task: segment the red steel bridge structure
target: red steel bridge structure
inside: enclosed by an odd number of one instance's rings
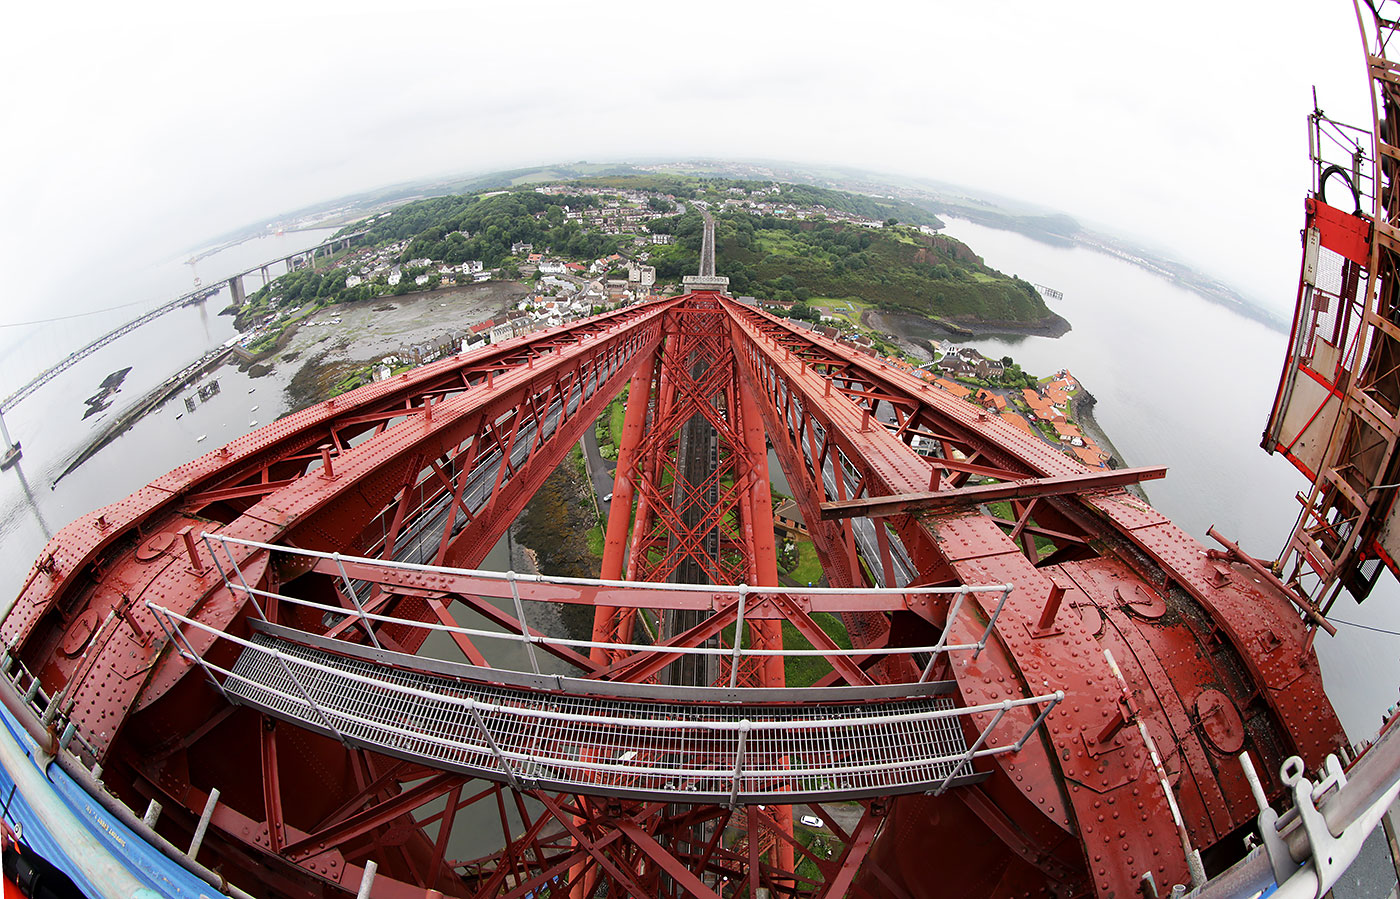
[[[708,224],[704,267],[683,292],[492,345],[338,396],[237,439],[62,529],[36,561],[0,631],[5,647],[0,697],[45,742],[81,761],[81,776],[146,817],[153,839],[183,847],[233,895],[304,897],[540,896],[1126,896],[1198,881],[1238,860],[1259,807],[1236,756],[1248,751],[1271,798],[1285,791],[1276,771],[1295,754],[1311,769],[1345,744],[1310,645],[1314,627],[1329,627],[1305,597],[1231,542],[1209,551],[1127,488],[1164,469],[1090,470],[1066,454],[883,360],[732,299],[714,273],[714,223]],[[476,570],[533,494],[624,388],[626,411],[600,579],[546,578]],[[792,488],[822,562],[826,587],[783,586],[777,573],[768,465],[770,446]],[[588,639],[540,630],[542,604],[588,605],[595,621]],[[819,654],[831,670],[811,687],[786,685],[784,658]],[[808,813],[824,819],[826,837],[813,843],[792,822]]]

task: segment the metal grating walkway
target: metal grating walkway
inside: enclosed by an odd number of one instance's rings
[[[986,732],[970,752],[960,724],[972,710],[959,708],[944,694],[877,702],[771,705],[641,701],[627,698],[582,696],[485,683],[386,665],[258,632],[221,683],[229,698],[355,746],[520,787],[674,801],[681,793],[697,802],[741,804],[825,800],[935,791],[986,777],[973,771],[973,758],[1014,750],[1011,746],[981,748]]]

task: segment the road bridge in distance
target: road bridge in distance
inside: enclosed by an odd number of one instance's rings
[[[192,290],[106,332],[42,371],[0,401],[0,409],[12,408],[61,373],[108,344],[146,324],[176,309],[201,302],[217,291],[218,285]],[[243,277],[259,271],[265,284],[270,283],[270,267],[281,262],[290,269],[296,263],[313,264],[318,255],[348,247],[354,239],[364,235],[367,231],[336,237],[305,251],[270,261],[235,274],[219,284],[228,286],[235,305],[241,305],[245,297]]]

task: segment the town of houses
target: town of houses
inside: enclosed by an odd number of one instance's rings
[[[802,205],[780,201],[781,186],[773,184],[750,190],[738,187],[727,188],[724,197],[716,202],[702,200],[686,201],[667,194],[646,191],[566,185],[549,185],[536,188],[537,193],[556,196],[591,196],[599,198],[601,206],[577,210],[565,209],[566,219],[601,229],[605,234],[618,235],[632,233],[636,227],[654,219],[685,211],[688,202],[705,209],[743,211],[754,215],[796,219],[804,219],[820,215],[829,221],[842,222],[878,229],[884,227],[883,221],[852,214],[820,204]],[[675,205],[675,211],[659,211],[649,206],[657,197]],[[646,237],[646,242],[661,244],[670,243],[670,235],[653,234]],[[927,233],[934,233],[932,228],[922,228]]]
[[[590,313],[595,307],[624,305],[652,296],[657,288],[655,267],[647,264],[647,247],[671,244],[673,235],[649,232],[645,226],[653,220],[685,212],[688,204],[709,209],[735,209],[757,215],[802,219],[817,216],[872,228],[884,227],[882,222],[853,215],[819,204],[807,206],[780,201],[781,189],[776,183],[750,190],[732,186],[716,201],[689,201],[664,193],[621,188],[554,184],[534,188],[541,195],[595,197],[599,205],[580,209],[563,206],[566,219],[608,235],[633,237],[634,255],[613,254],[591,261],[573,261],[539,252],[528,242],[512,245],[513,266],[521,278],[532,278],[538,272],[537,292],[516,309],[524,315],[510,322],[511,335],[556,325]],[[392,291],[409,275],[417,288],[443,288],[485,282],[501,276],[476,259],[453,266],[430,258],[401,259],[410,242],[406,239],[376,247],[359,247],[340,259],[334,267],[346,270],[346,288],[377,283]],[[245,351],[274,327],[275,316],[268,316],[262,325],[242,337]],[[604,274],[625,269],[626,278],[601,278]]]
[[[405,348],[406,358],[391,354],[375,366],[374,378],[387,378],[399,365],[424,363],[449,352],[464,352],[591,315],[594,311],[650,299],[657,290],[655,266],[648,265],[646,247],[671,243],[671,234],[645,232],[647,222],[686,211],[687,202],[707,209],[735,209],[756,215],[800,219],[816,216],[870,228],[884,227],[884,223],[820,205],[804,206],[780,201],[781,189],[776,184],[749,190],[732,186],[719,201],[683,200],[668,194],[639,190],[559,184],[535,187],[537,194],[598,197],[599,205],[578,209],[563,207],[566,219],[610,235],[632,235],[635,257],[616,253],[584,263],[552,256],[528,243],[516,242],[510,249],[519,277],[533,280],[537,291],[519,301],[512,311],[475,324],[440,345]],[[881,357],[870,336],[826,314],[819,323],[795,322],[906,370],[937,387],[976,404],[1025,432],[1050,440],[1047,429],[1052,429],[1065,451],[1092,467],[1107,467],[1111,456],[1068,420],[1069,397],[1079,386],[1066,370],[1036,387],[1013,391],[973,387],[959,381],[990,380],[1001,376],[1004,364],[973,349],[948,343],[940,347],[938,361],[917,367],[895,356]],[[429,287],[436,273],[438,288],[485,282],[497,275],[477,259],[454,266],[423,257],[402,262],[408,239],[380,246],[358,248],[339,261],[339,267],[349,270],[346,287],[378,281],[392,288],[400,284],[406,269],[415,272],[415,287]],[[741,301],[781,311],[792,304],[740,297]],[[626,278],[602,277],[623,270]]]

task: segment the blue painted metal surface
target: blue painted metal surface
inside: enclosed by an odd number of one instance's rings
[[[9,799],[6,820],[21,830],[24,843],[68,875],[84,894],[95,899],[215,899],[223,895],[129,829],[55,763],[42,767],[35,763],[36,745],[7,708],[0,706],[0,802]],[[24,765],[30,770],[13,770]]]

